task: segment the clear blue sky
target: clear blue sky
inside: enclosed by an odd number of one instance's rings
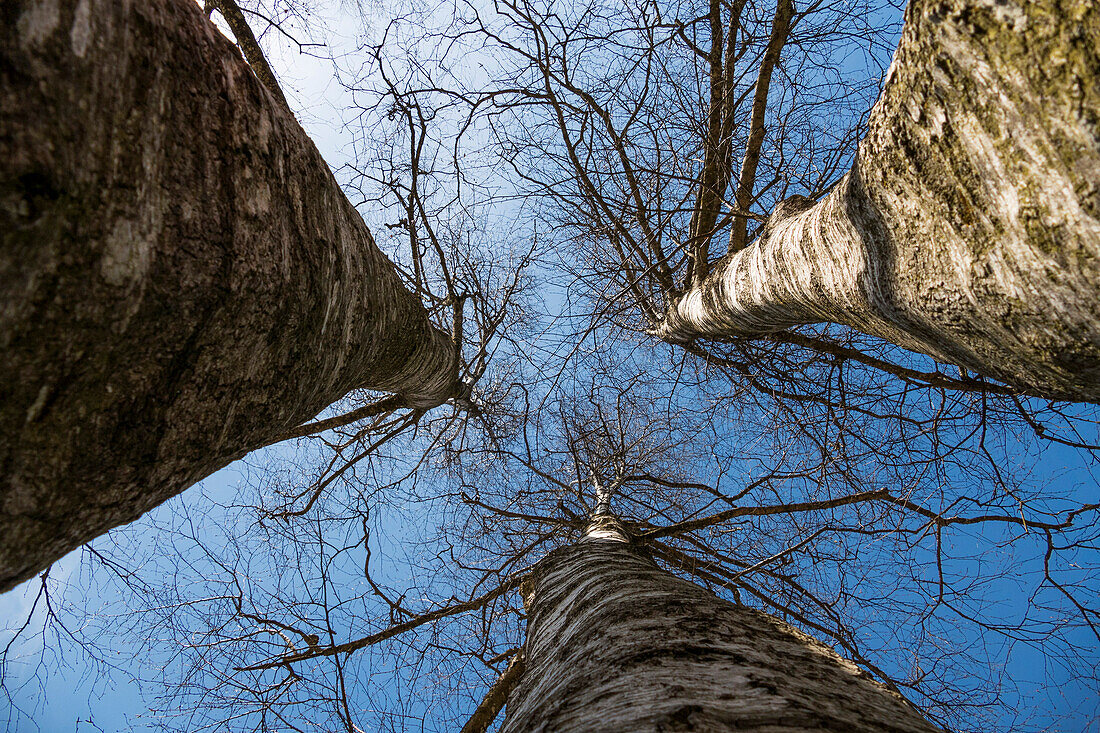
[[[5,671],[5,685],[14,702],[29,715],[4,710],[7,701],[0,697],[0,721],[7,721],[9,731],[137,731],[154,728],[137,685],[128,676],[144,677],[159,661],[145,657],[134,667],[128,660],[143,649],[139,639],[128,643],[125,637],[112,636],[108,643],[116,646],[97,649],[97,653],[119,663],[120,669],[108,677],[101,676],[102,667],[83,655],[66,652],[65,658],[57,658],[51,639],[42,653],[41,637],[30,636],[9,654],[10,665]],[[1006,664],[1006,672],[1024,691],[1036,690],[1048,703],[1020,711],[1019,724],[1068,733],[1100,730],[1100,700],[1091,685],[1074,679],[1025,646],[1018,645]],[[341,115],[346,107],[347,95],[331,79],[328,63],[297,55],[296,49],[286,44],[277,46],[272,59],[277,69],[286,70],[284,81],[289,96],[301,111],[300,118],[328,161],[336,168],[343,162],[348,139],[341,127]],[[1046,451],[1036,469],[1038,475],[1051,477],[1061,496],[1096,502],[1098,484],[1094,468],[1072,449],[1054,448]],[[237,465],[227,468],[151,514],[150,520],[173,511],[173,505],[202,506],[203,494],[227,501],[243,474]],[[5,627],[21,622],[28,611],[38,585],[36,580],[0,597],[0,619]],[[1027,601],[1010,576],[986,589],[1005,615],[1023,612]],[[77,573],[74,586],[97,594],[105,587],[97,583],[86,583],[80,574],[80,550],[56,564],[50,574],[58,581]],[[1096,651],[1096,639],[1081,631],[1081,646]],[[87,607],[111,604],[115,597],[88,598]],[[338,31],[345,25],[338,17],[328,19],[329,27]],[[109,536],[97,540],[96,546],[108,546],[113,539]],[[0,643],[10,638],[0,631]]]

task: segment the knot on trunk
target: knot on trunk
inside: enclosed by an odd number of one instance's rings
[[[756,245],[767,241],[775,229],[784,221],[807,211],[815,205],[816,201],[808,197],[796,194],[779,201],[773,208],[764,224],[757,233],[754,240]]]
[[[413,409],[426,411],[442,405],[453,399],[461,407],[468,407],[472,404],[470,400],[472,396],[472,386],[461,380],[456,380],[448,388],[432,394],[410,394],[402,395],[403,400],[406,405]]]
[[[771,211],[767,220],[757,239],[764,240],[767,236],[780,222],[804,212],[811,208],[816,204],[815,200],[805,196],[796,194],[779,201]]]
[[[632,536],[621,520],[611,514],[605,513],[593,515],[583,530],[581,541],[601,540],[628,543],[632,542]]]

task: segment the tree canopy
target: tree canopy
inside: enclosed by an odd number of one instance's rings
[[[264,84],[274,83],[309,131],[334,114],[343,126],[329,154],[337,179],[436,326],[459,346],[459,392],[430,409],[361,388],[239,465],[237,486],[194,490],[89,546],[67,582],[48,572],[24,591],[33,607],[12,622],[1,661],[9,727],[20,728],[53,703],[43,693],[60,652],[106,679],[137,677],[156,725],[171,730],[459,730],[523,643],[525,615],[519,586],[550,550],[573,542],[598,507],[611,508],[661,566],[734,602],[773,614],[831,647],[951,731],[1079,728],[1099,690],[1096,462],[1100,445],[1097,408],[933,357],[843,325],[808,323],[765,333],[670,338],[658,328],[670,307],[724,263],[831,194],[854,162],[907,17],[891,2],[744,0],[697,2],[459,2],[436,7],[314,7],[298,0],[240,2],[253,41],[224,25]],[[330,69],[334,111],[317,103],[312,79],[295,76],[305,56]],[[967,5],[1014,29],[1021,4]],[[1097,38],[1096,15],[1083,12],[1079,38]],[[257,67],[257,47],[265,49],[271,81]],[[109,652],[113,644],[137,661],[125,665]],[[219,0],[221,23],[238,4]],[[1095,126],[1098,114],[1088,101],[1080,111]]]

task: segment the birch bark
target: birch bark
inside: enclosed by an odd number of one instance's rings
[[[524,589],[528,618],[525,674],[508,700],[502,733],[696,730],[782,732],[836,730],[869,733],[935,731],[909,704],[823,645],[769,615],[723,601],[702,588],[659,569],[641,550],[604,523],[579,544],[554,551],[538,565]]]
[[[808,208],[797,201],[778,208],[755,243],[715,263],[709,276],[670,308],[655,333],[666,339],[752,337],[815,321],[843,323],[911,349],[1053,398],[1100,402],[1100,5],[1093,0],[911,0],[900,44],[851,171],[828,195]]]
[[[432,326],[422,305],[403,286],[306,134],[190,0],[15,0],[0,9],[0,554],[0,590],[7,589],[85,541],[137,516],[245,453],[300,424],[355,387],[397,392],[416,407],[442,403],[455,392],[455,350],[448,336]]]

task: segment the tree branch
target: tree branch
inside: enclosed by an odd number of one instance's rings
[[[267,61],[256,38],[248,24],[241,9],[234,0],[205,0],[205,11],[209,14],[212,9],[217,9],[233,33],[239,48],[256,76],[279,102],[289,110],[289,105],[273,71]]]
[[[505,671],[490,688],[476,710],[462,729],[461,733],[485,733],[496,718],[506,702],[509,695],[521,679],[526,667],[525,662],[525,653],[520,650],[512,659]]]
[[[745,211],[751,207],[753,200],[752,196],[761,149],[765,134],[764,121],[768,100],[771,78],[789,34],[794,8],[791,0],[778,0],[768,43],[760,67],[751,112],[750,130],[734,199],[737,209]],[[747,218],[735,215],[731,232],[729,252],[736,252],[747,245]]]
[[[285,656],[275,660],[245,667],[236,667],[234,671],[256,671],[270,669],[309,659],[353,652],[441,619],[483,607],[505,593],[517,587],[526,578],[526,574],[517,574],[508,579],[495,589],[469,601],[441,608],[421,615],[361,639],[323,648],[316,648],[295,654]]]

